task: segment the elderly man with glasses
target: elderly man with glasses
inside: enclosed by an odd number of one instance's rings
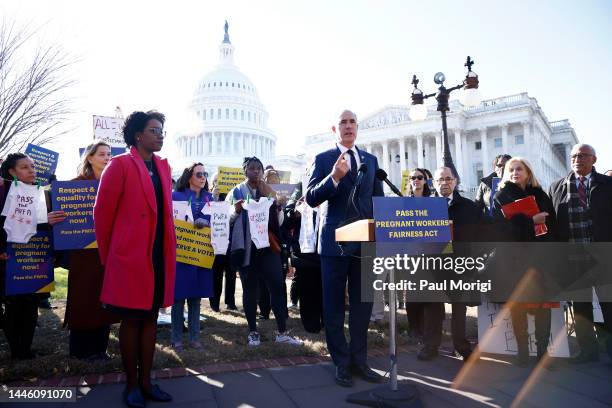
[[[549,190],[549,195],[553,202],[557,216],[557,221],[560,240],[571,243],[587,245],[592,242],[612,243],[612,178],[596,172],[594,165],[597,160],[595,149],[587,144],[578,144],[573,146],[570,154],[572,171],[565,177],[552,183]],[[580,302],[574,301],[574,305],[576,335],[580,348],[580,352],[571,362],[578,364],[599,361],[599,349],[594,330],[593,306],[591,302]],[[612,361],[612,303],[600,291],[599,298],[604,321],[603,331],[608,333],[607,344],[607,352]]]
[[[438,196],[445,198],[448,204],[449,219],[453,221],[453,242],[469,242],[474,240],[479,230],[482,214],[477,205],[469,199],[461,196],[457,190],[457,180],[454,176],[451,169],[447,167],[440,167],[434,173],[434,186]],[[441,343],[443,323],[445,312],[444,303],[438,302],[424,303],[424,325],[423,346],[417,355],[418,360],[429,361],[438,356],[438,349]],[[451,330],[454,349],[466,362],[472,352],[470,344],[466,338],[466,318],[467,304],[463,302],[452,302],[452,313]]]

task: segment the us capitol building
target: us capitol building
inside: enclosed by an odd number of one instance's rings
[[[473,199],[481,178],[493,172],[492,163],[495,156],[504,153],[527,158],[531,163],[539,181],[547,188],[551,182],[566,175],[570,169],[569,155],[572,145],[579,143],[576,134],[568,120],[549,121],[536,99],[524,93],[482,101],[479,106],[466,108],[457,100],[450,101],[447,123],[451,155],[461,179],[461,188]],[[432,171],[443,164],[442,156],[443,142],[440,114],[433,105],[429,107],[426,120],[420,121],[410,121],[408,114],[409,106],[388,106],[370,115],[358,118],[359,127],[357,145],[376,156],[380,167],[385,170],[395,185],[400,186],[402,170],[418,167],[426,168]],[[333,146],[336,137],[330,132],[305,137],[305,156],[309,163],[316,154]]]
[[[199,81],[189,107],[196,117],[197,129],[176,133],[175,140],[180,162],[186,165],[194,161],[202,161],[210,174],[219,166],[240,167],[245,156],[258,156],[265,165],[272,164],[276,169],[292,171],[292,182],[298,181],[316,154],[334,146],[335,136],[329,132],[304,137],[303,154],[275,156],[277,138],[268,127],[268,113],[260,100],[255,85],[234,63],[234,47],[231,42],[226,21],[223,41],[219,47],[219,64]],[[483,101],[477,107],[465,107],[457,100],[450,101],[448,116],[449,141],[454,163],[461,178],[461,188],[471,199],[479,183],[480,178],[491,173],[493,157],[503,153],[525,157],[532,163],[537,177],[546,189],[553,180],[568,174],[570,165],[569,156],[571,146],[579,141],[568,119],[550,122],[535,98],[525,92]],[[392,105],[366,116],[359,116],[358,146],[378,157],[379,166],[385,170],[394,184],[400,186],[402,170],[423,167],[433,170],[442,165],[442,137],[440,113],[436,111],[436,106],[429,106],[426,120],[410,121],[408,113],[409,106],[396,106]]]
[[[268,127],[268,113],[260,100],[255,85],[234,63],[234,47],[230,40],[227,21],[223,41],[219,47],[219,63],[216,68],[203,77],[198,84],[189,107],[195,114],[200,125],[197,131],[180,132],[174,136],[181,162],[203,161],[209,173],[215,172],[218,166],[241,167],[244,156],[258,156],[265,165],[273,162],[275,155],[276,137]]]

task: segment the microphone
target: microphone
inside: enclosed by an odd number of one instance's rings
[[[339,224],[342,226],[361,218],[362,216],[358,206],[355,202],[355,198],[358,196],[359,192],[360,186],[367,171],[367,165],[363,162],[358,169],[358,174],[355,180],[355,183],[350,192],[348,201],[347,201],[345,209],[345,220]],[[355,217],[349,217],[349,209],[351,205],[355,213]]]
[[[358,174],[356,178],[355,187],[358,192],[358,190],[364,177],[364,175],[367,171],[367,165],[364,163],[362,163],[359,168],[358,170]]]
[[[388,179],[387,173],[382,169],[380,169],[380,168],[376,170],[376,178],[381,181],[385,182],[393,192],[394,193],[399,196],[403,198],[403,194],[397,188],[397,187],[392,184]]]
[[[358,169],[358,174],[356,178],[354,187],[350,197],[350,201],[357,214],[361,217],[361,213],[358,208],[355,202],[355,198],[358,197],[361,183],[362,183],[364,176],[367,171],[367,165],[363,162]]]

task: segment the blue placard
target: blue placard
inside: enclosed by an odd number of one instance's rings
[[[30,143],[26,149],[25,154],[32,158],[37,175],[38,182],[42,185],[47,185],[52,174],[54,176],[58,163],[59,153],[41,147]]]
[[[493,213],[493,208],[494,198],[495,194],[497,191],[498,186],[501,180],[502,179],[498,177],[494,177],[492,178],[491,189],[490,199],[489,208],[489,214],[492,215]]]
[[[451,241],[451,224],[448,217],[448,205],[446,199],[439,197],[373,197],[373,205],[375,225],[375,235],[377,246],[377,256],[391,256],[398,253],[442,253]]]
[[[8,259],[6,262],[6,295],[37,293],[50,292],[54,287],[54,283],[53,262],[52,258],[53,252],[50,231],[40,231],[30,239],[27,244],[7,243],[7,251]]]
[[[96,241],[93,217],[93,209],[96,197],[98,186],[98,180],[80,180],[76,181],[57,181],[52,183],[51,190],[52,207],[53,211],[63,210],[67,216],[65,220],[53,226],[54,246],[55,250],[68,250],[73,249],[96,248]]]

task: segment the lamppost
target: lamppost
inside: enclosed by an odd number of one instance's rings
[[[439,85],[438,92],[429,94],[424,94],[418,87],[419,80],[414,74],[412,82],[414,86],[411,97],[412,103],[409,112],[410,119],[414,121],[424,120],[427,116],[428,112],[423,103],[425,99],[435,96],[437,103],[437,111],[441,112],[443,137],[443,162],[445,167],[449,167],[459,183],[460,179],[459,175],[455,167],[449,147],[446,114],[449,109],[449,97],[451,92],[459,89],[463,89],[463,93],[461,99],[464,106],[469,107],[479,105],[481,100],[480,93],[478,90],[479,79],[477,74],[471,69],[475,62],[468,56],[465,65],[468,71],[463,83],[450,88],[444,87],[445,75],[441,72],[436,73],[434,77],[434,82]]]

